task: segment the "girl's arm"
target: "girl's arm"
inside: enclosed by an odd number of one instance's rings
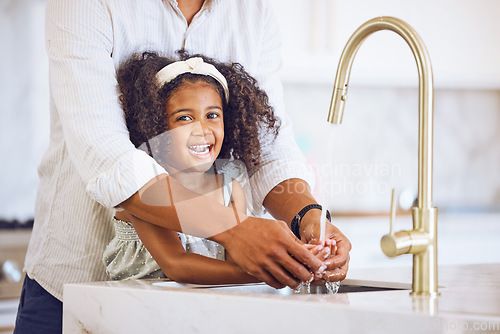
[[[268,219],[241,215],[239,225],[234,218],[234,213],[232,209],[194,193],[169,176],[163,174],[151,181],[128,199],[120,204],[121,208],[125,209],[127,214],[150,224],[152,231],[157,231],[157,226],[178,231],[186,231],[181,225],[181,221],[194,231],[199,233],[187,233],[198,236],[203,236],[220,244],[230,251],[235,261],[247,272],[276,288],[281,288],[285,286],[296,287],[302,281],[309,280],[312,276],[311,271],[316,271],[322,266],[322,262],[299,244],[285,222]],[[177,202],[171,204],[167,179],[170,179],[171,189]],[[134,222],[133,217],[127,217],[127,221]],[[147,238],[139,233],[143,241]]]
[[[150,253],[168,278],[181,283],[204,284],[227,284],[250,283],[260,282],[258,279],[244,272],[237,264],[207,257],[193,253],[186,253],[176,232],[154,225],[152,225],[129,214],[126,214],[133,224],[136,231]]]
[[[177,232],[154,225],[148,223],[132,215],[126,211],[117,212],[117,218],[130,221],[132,222],[137,233],[147,248],[162,270],[168,278],[180,283],[203,284],[232,284],[253,283],[260,282],[260,280],[247,273],[233,261],[229,253],[226,250],[226,261],[215,259],[192,253],[187,253],[182,245],[178,236]],[[246,202],[243,189],[237,180],[233,180],[232,190],[232,199],[234,207],[238,213],[246,213]],[[311,247],[305,247],[321,260],[325,259],[321,248],[311,249]]]
[[[233,207],[237,212],[245,214],[247,209],[246,206],[246,198],[244,192],[244,191],[241,185],[237,180],[233,179],[232,184],[232,197],[231,199]],[[234,262],[233,258],[232,258],[230,253],[226,250],[226,261],[233,262]]]
[[[245,214],[247,209],[246,206],[246,199],[243,188],[242,187],[240,183],[235,179],[233,179],[232,182],[232,197],[231,199],[234,203],[238,212]]]

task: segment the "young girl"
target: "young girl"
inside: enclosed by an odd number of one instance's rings
[[[241,184],[236,179],[244,181],[245,170],[258,165],[261,153],[260,138],[267,135],[276,136],[279,129],[279,121],[274,115],[266,94],[257,86],[256,81],[237,63],[226,65],[200,55],[190,57],[181,51],[179,61],[174,61],[151,52],[135,55],[120,67],[117,74],[121,100],[131,140],[135,146],[148,152],[165,168],[169,175],[185,187],[209,199],[233,208],[237,220],[238,212],[247,213],[245,193]],[[205,284],[243,283],[256,282],[256,278],[245,273],[231,259],[220,245],[212,241],[169,230],[158,228],[157,242],[149,243],[147,250],[132,225],[120,211],[113,219],[116,235],[106,249],[103,259],[111,279],[125,279],[166,277],[179,282]],[[321,248],[317,247],[313,250],[317,255]]]

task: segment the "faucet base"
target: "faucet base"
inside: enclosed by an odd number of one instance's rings
[[[415,206],[412,211],[414,223],[414,231],[426,231],[426,245],[424,250],[414,253],[413,254],[413,276],[412,295],[434,296],[438,295],[438,277],[437,254],[437,208],[430,208],[422,209]]]

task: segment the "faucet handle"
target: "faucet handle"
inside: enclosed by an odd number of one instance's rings
[[[409,231],[404,231],[394,232],[394,225],[396,213],[395,194],[395,189],[392,189],[391,199],[390,220],[390,229],[389,234],[384,235],[381,240],[381,248],[384,254],[389,257],[395,257],[409,252],[411,245],[411,237]]]

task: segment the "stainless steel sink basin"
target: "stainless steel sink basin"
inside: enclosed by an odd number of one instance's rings
[[[282,289],[276,289],[265,284],[249,284],[245,285],[239,285],[215,287],[209,289],[239,293],[256,294],[271,294],[284,295],[307,294],[321,295],[334,294],[325,287],[325,285],[312,285],[308,288],[303,288],[297,291],[287,287]],[[363,285],[352,283],[345,283],[340,285],[340,287],[337,293],[371,292],[376,291],[381,291],[402,290],[403,288],[399,287],[377,286],[372,284],[368,285]]]
[[[309,289],[303,288],[297,291],[287,287],[282,289],[276,289],[263,283],[251,284],[221,285],[214,286],[204,285],[181,284],[168,281],[170,282],[159,282],[153,283],[153,285],[163,287],[187,288],[194,289],[205,289],[242,294],[261,294],[284,295],[308,294],[315,295],[327,295],[333,293],[324,286],[326,285],[310,285]],[[406,290],[411,289],[411,285],[403,283],[385,282],[354,280],[345,279],[341,284],[337,293],[346,293],[369,292],[383,291]]]

